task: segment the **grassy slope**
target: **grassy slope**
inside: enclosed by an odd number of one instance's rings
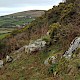
[[[46,52],[43,51],[36,54],[31,54],[33,55],[26,54],[23,52],[20,58],[16,61],[12,63],[8,64],[6,64],[4,68],[0,71],[0,78],[3,80],[7,79],[8,80],[44,80],[42,79],[47,80],[80,80],[80,53],[79,55],[80,51],[77,56],[76,54],[75,56],[75,54],[72,56],[74,57],[69,60],[65,60],[64,58],[60,58],[60,55],[64,52],[59,52],[61,51],[57,52],[58,47],[57,50],[54,46],[51,46],[49,52],[48,51]],[[48,67],[44,66],[44,64],[43,63],[46,58],[55,54],[53,54],[54,52],[57,57],[58,55],[57,59],[58,63],[57,61],[58,64],[55,71],[57,72],[56,79],[53,75],[53,71],[51,75],[48,74]],[[72,20],[72,18],[63,14],[63,21],[67,21],[67,17],[71,19]],[[49,19],[50,17],[53,21],[54,16],[53,15],[53,11],[52,13],[51,11],[52,16],[51,17],[49,15]],[[62,8],[63,11],[63,7],[61,7],[60,12]],[[54,70],[53,66],[51,69]],[[66,20],[65,18],[64,20],[64,15],[66,18]],[[13,56],[15,55],[10,54]],[[54,21],[50,22],[52,23]],[[69,39],[71,37],[70,35]],[[56,8],[58,9],[58,7]],[[56,10],[58,11],[60,10]],[[69,15],[68,13],[67,15]],[[70,15],[72,15],[71,13]],[[74,16],[76,16],[75,14]],[[77,20],[76,22],[78,22]],[[48,47],[47,49],[49,49]],[[49,20],[51,21],[50,19]],[[63,39],[62,40],[63,42]],[[53,17],[53,18],[52,17],[53,16]]]
[[[53,80],[54,79],[55,80],[55,78],[52,78],[54,77],[48,74],[48,69],[49,67],[44,65],[44,63],[45,59],[46,59],[50,56],[56,54],[54,53],[58,53],[57,48],[56,48],[52,50],[53,47],[50,47],[49,50],[51,49],[51,51],[49,52],[45,50],[39,52],[35,54],[27,54],[23,52],[23,53],[16,54],[12,54],[12,55],[15,59],[15,56],[19,56],[21,57],[17,60],[11,63],[6,64],[2,70],[0,72],[0,79],[3,80]]]
[[[35,80],[35,79],[39,80],[43,80],[45,78],[43,77],[47,77],[48,76],[44,74],[47,74],[45,73],[46,71],[45,66],[44,68],[43,62],[44,60],[42,59],[46,59],[43,57],[46,57],[42,55],[44,54],[42,54],[28,55],[23,53],[23,54],[20,59],[12,63],[5,66],[7,68],[5,73],[5,70],[4,72],[0,77],[0,79],[6,80],[4,79],[18,80]],[[24,67],[24,69],[21,68]]]
[[[79,68],[80,62],[80,55],[79,57],[80,53],[79,55],[74,55],[74,57],[70,60],[65,60],[64,58],[60,59],[60,55],[64,54],[63,53],[63,51],[58,47],[60,46],[51,46],[47,48],[47,51],[46,49],[36,53],[31,54],[27,54],[23,52],[15,54],[9,54],[12,56],[14,57],[12,58],[19,57],[17,60],[11,63],[9,63],[5,64],[3,68],[0,71],[0,79],[3,80],[80,80],[80,72],[78,66]],[[55,70],[55,68],[51,68],[51,66],[46,66],[44,65],[44,61],[50,56],[52,56],[53,55],[57,57],[58,65],[56,68],[57,75],[56,73],[55,77],[51,71],[50,72],[49,74],[49,70]],[[4,61],[5,63],[5,60]]]
[[[31,17],[38,17],[42,15],[42,13],[43,15],[45,10],[29,10],[31,11],[27,11],[16,13],[9,15],[12,16],[26,16],[31,15]]]
[[[2,39],[6,37],[9,33],[5,33],[7,34],[2,34],[0,35],[0,39]]]

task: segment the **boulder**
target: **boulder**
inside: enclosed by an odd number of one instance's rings
[[[37,45],[36,47],[35,44],[30,44],[32,45],[25,46],[25,53],[30,53],[36,51],[34,50],[38,50],[38,49]]]
[[[72,55],[76,50],[80,48],[80,37],[76,37],[71,43],[69,49],[65,52],[63,56],[66,58],[69,58],[70,59]]]
[[[31,44],[31,42],[29,45],[25,46],[25,53],[30,53],[35,52],[41,50],[44,46],[45,48],[46,42],[44,41],[41,40],[43,39],[39,39],[35,41]]]
[[[29,50],[29,53],[33,52],[39,49],[38,48],[35,44],[34,44],[32,44],[28,46]]]
[[[6,62],[12,62],[13,60],[13,58],[12,57],[7,55],[6,58]]]
[[[4,67],[3,66],[3,60],[0,60],[0,68]]]

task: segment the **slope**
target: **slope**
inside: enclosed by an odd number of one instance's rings
[[[71,0],[67,0],[66,2],[62,3],[61,3],[57,6],[53,6],[53,8],[47,11],[46,11],[45,15],[42,16],[38,18],[30,24],[23,29],[21,30],[15,31],[9,36],[5,39],[3,40],[7,45],[7,47],[5,47],[6,52],[12,56],[14,56],[14,54],[12,54],[12,51],[19,50],[17,49],[24,45],[30,43],[30,41],[35,40],[39,38],[43,37],[43,39],[47,42],[46,49],[40,52],[33,54],[26,54],[23,52],[22,51],[22,56],[16,61],[12,63],[8,64],[6,64],[4,68],[1,71],[1,78],[4,80],[7,78],[15,80],[15,76],[16,78],[16,80],[20,79],[23,80],[36,80],[34,79],[41,80],[76,80],[80,80],[80,49],[75,52],[72,56],[71,59],[67,59],[63,57],[63,55],[64,51],[68,49],[70,42],[76,37],[80,36],[80,5],[75,5],[78,3],[80,4],[80,0],[75,0],[74,2]],[[55,56],[56,58],[56,63],[52,64],[52,63],[50,60],[51,65],[46,67],[44,64],[44,61],[50,56]],[[50,37],[46,36],[47,30],[49,35],[49,36]],[[11,72],[15,74],[10,74]],[[16,56],[18,55],[16,54],[15,54]],[[8,75],[8,76],[5,75],[9,74]],[[4,55],[6,55],[5,53]]]

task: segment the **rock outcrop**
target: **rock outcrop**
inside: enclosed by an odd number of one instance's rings
[[[22,47],[13,53],[13,54],[22,53],[24,50],[26,54],[27,53],[30,53],[38,51],[44,48],[46,44],[46,42],[41,39],[37,39],[36,41],[28,43],[30,44],[28,45],[26,45]]]
[[[15,57],[12,57],[9,55],[6,56],[6,63],[7,63],[18,60],[21,56],[23,53],[23,52],[28,53],[36,52],[37,51],[41,50],[46,46],[46,42],[41,39],[37,39],[37,40],[31,43],[28,44],[30,45],[26,45],[22,47],[14,52],[13,51],[13,55],[15,55]],[[3,66],[3,60],[0,60],[0,68],[4,67]]]
[[[45,47],[46,43],[46,42],[41,39],[39,39],[35,41],[34,42],[29,44],[30,45],[25,46],[25,53],[30,53],[38,51]]]
[[[72,54],[78,49],[80,48],[80,37],[76,37],[71,43],[69,48],[68,51],[65,52],[63,56],[66,58],[71,58]]]

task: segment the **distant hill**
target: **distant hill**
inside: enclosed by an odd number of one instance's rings
[[[2,27],[9,27],[7,28],[11,27],[9,28],[14,27],[18,27],[23,26],[23,27],[28,24],[34,20],[35,20],[36,17],[39,17],[45,13],[45,11],[43,10],[32,10],[28,11],[20,12],[8,15],[4,16],[0,16],[0,27],[4,28]]]
[[[20,12],[9,15],[10,16],[16,16],[14,17],[18,16],[16,17],[23,16],[27,16],[36,17],[40,17],[43,13],[44,15],[45,10],[30,10],[28,11]]]

